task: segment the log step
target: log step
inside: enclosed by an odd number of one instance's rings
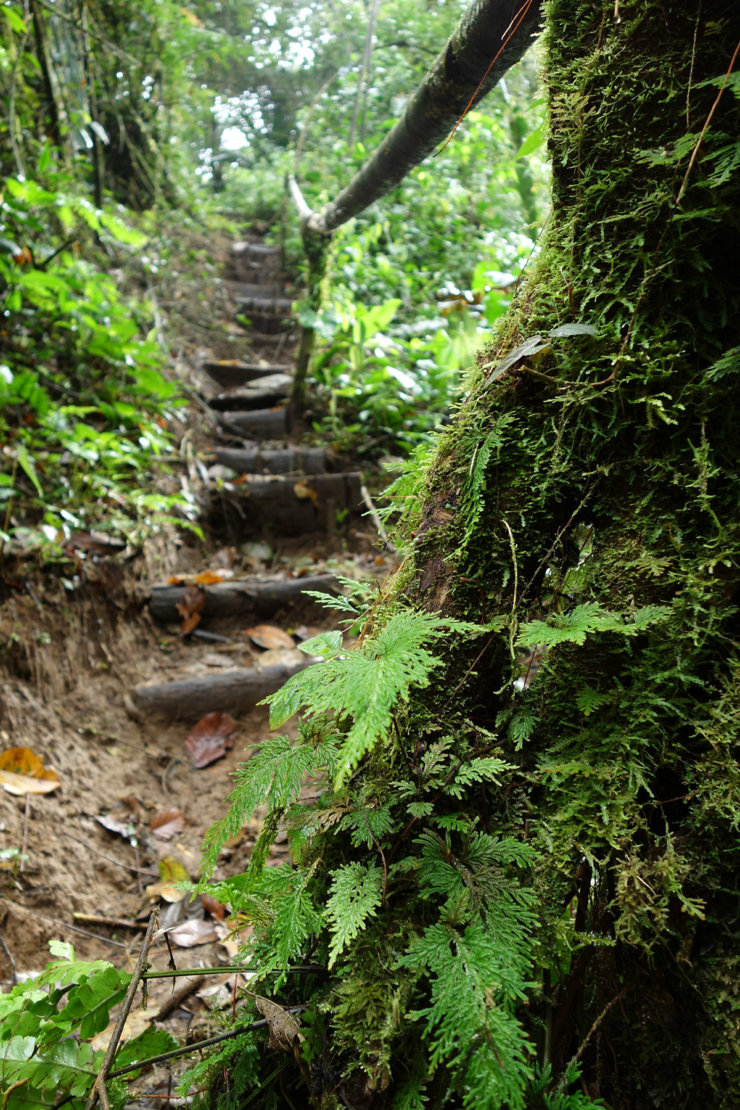
[[[330,469],[333,456],[327,448],[308,448],[286,447],[281,449],[263,450],[256,448],[251,449],[219,448],[214,452],[218,462],[239,474],[252,473],[287,474],[293,472],[302,472],[309,475],[325,474]]]
[[[290,578],[276,576],[258,579],[234,580],[198,587],[206,594],[201,619],[201,625],[220,618],[237,617],[245,619],[263,618],[300,604],[302,609],[307,606],[321,610],[320,602],[305,596],[305,591],[312,590],[332,594],[341,594],[341,588],[334,575],[324,574]],[[150,609],[153,620],[162,623],[180,622],[181,618],[177,606],[188,587],[184,585],[154,584],[150,596]]]
[[[266,282],[260,283],[240,281],[230,281],[229,288],[233,296],[238,299],[244,298],[262,300],[273,300],[284,296],[283,287],[279,282]]]
[[[218,711],[241,712],[252,708],[260,701],[280,688],[290,676],[315,662],[304,654],[299,660],[296,656],[287,661],[261,667],[245,668],[197,678],[186,678],[165,683],[134,686],[131,691],[131,698],[136,709],[142,716],[166,716],[171,719],[196,720],[209,712]]]
[[[292,386],[292,377],[287,374],[274,374],[260,380],[252,385],[246,385],[232,392],[219,394],[208,399],[208,403],[211,408],[219,411],[234,410],[245,410],[249,411],[275,405],[289,394]]]
[[[268,408],[247,412],[236,412],[226,411],[221,414],[225,431],[235,431],[246,436],[263,440],[278,440],[286,438],[290,432],[290,419],[289,410],[285,407]]]
[[[362,478],[358,472],[343,473],[308,476],[304,478],[280,477],[252,477],[230,492],[220,491],[218,498],[212,501],[214,518],[225,515],[231,530],[245,537],[258,535],[290,537],[320,531],[333,536],[337,526],[337,514],[349,512],[359,514],[365,511],[361,492]]]
[[[201,364],[202,369],[215,381],[224,388],[238,387],[253,381],[258,382],[262,379],[289,373],[291,368],[280,365],[264,365],[233,360],[216,361],[212,360],[204,360]]]
[[[241,311],[248,313],[252,312],[262,315],[268,314],[273,315],[290,315],[293,303],[293,298],[277,296],[267,297],[245,296],[237,296],[235,300]]]

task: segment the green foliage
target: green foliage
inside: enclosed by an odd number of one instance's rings
[[[72,945],[51,941],[51,954],[57,956],[40,975],[16,985],[9,993],[0,996],[0,1088],[4,1093],[3,1104],[8,1110],[57,1106],[60,1096],[67,1096],[69,1105],[75,1110],[84,1106],[103,1059],[103,1051],[93,1049],[89,1041],[108,1026],[112,1009],[124,998],[131,976],[104,961],[75,961]],[[116,1054],[114,1070],[175,1047],[174,1039],[165,1031],[150,1029],[126,1043]],[[108,1088],[112,1106],[121,1109],[127,1100],[127,1088],[117,1081]]]
[[[292,676],[282,688],[269,698],[271,727],[279,727],[305,705],[312,715],[333,713],[338,724],[348,723],[349,727],[343,739],[337,770],[337,784],[341,783],[353,770],[364,755],[388,736],[395,709],[407,699],[411,688],[429,686],[431,669],[439,664],[425,645],[446,634],[478,632],[477,627],[469,623],[440,618],[432,614],[400,610],[374,635],[365,639],[361,647],[345,654],[339,654],[339,644],[335,656]]]
[[[536,643],[544,648],[567,642],[583,644],[589,636],[599,633],[614,633],[627,637],[635,636],[656,623],[664,622],[670,617],[669,606],[646,605],[624,616],[604,609],[597,602],[587,602],[576,606],[571,613],[554,613],[547,621],[537,620],[523,623],[519,628],[518,643],[523,645]]]
[[[151,335],[145,335],[147,306],[124,301],[113,280],[94,263],[81,259],[68,240],[55,249],[60,236],[51,229],[58,218],[64,236],[80,232],[80,223],[120,250],[124,244],[140,247],[146,238],[112,212],[95,209],[86,199],[58,189],[44,189],[32,181],[8,179],[0,210],[4,230],[20,243],[15,256],[0,253],[0,275],[5,285],[3,300],[5,319],[0,367],[0,433],[6,444],[0,481],[0,539],[10,550],[40,546],[49,555],[58,554],[75,529],[94,527],[134,539],[152,527],[153,513],[185,522],[193,509],[179,493],[141,491],[140,474],[155,465],[163,475],[173,444],[165,428],[180,401],[176,387],[163,376],[164,355]]]
[[[331,935],[327,968],[332,967],[346,946],[357,937],[370,918],[375,917],[382,898],[383,871],[378,866],[355,862],[342,866],[333,872],[329,897],[326,906],[326,919]]]

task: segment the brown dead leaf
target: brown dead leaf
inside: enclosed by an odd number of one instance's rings
[[[299,481],[293,485],[293,492],[298,499],[305,500],[307,499],[311,501],[317,511],[321,511],[322,507],[317,491],[305,482]]]
[[[203,768],[225,755],[234,746],[233,735],[238,730],[238,723],[228,714],[217,711],[205,716],[195,725],[185,740],[185,746],[193,762],[194,767],[198,769]]]
[[[176,607],[182,619],[180,631],[183,636],[189,635],[199,623],[204,608],[206,597],[206,592],[195,584],[184,590]]]
[[[226,914],[226,907],[214,897],[205,893],[200,896],[204,908],[216,921],[223,921]]]
[[[302,1038],[299,1023],[293,1015],[273,1001],[261,996],[254,996],[255,1005],[257,1009],[267,1021],[269,1029],[268,1048],[273,1049],[278,1048],[291,1052]]]
[[[95,820],[108,831],[115,833],[128,840],[136,837],[136,832],[133,820],[119,818],[109,814],[96,815]]]
[[[13,747],[0,753],[0,783],[8,793],[17,795],[50,793],[60,785],[59,777],[55,771],[44,767],[42,759],[29,747]]]
[[[267,649],[286,648],[291,648],[295,647],[293,638],[286,632],[278,627],[266,624],[246,628],[246,633],[257,646]]]
[[[150,826],[153,834],[157,837],[164,840],[170,839],[182,831],[185,825],[184,813],[180,810],[161,810],[151,819]]]
[[[188,948],[217,941],[219,938],[212,922],[192,919],[185,921],[169,930],[167,934],[171,942],[179,947]]]

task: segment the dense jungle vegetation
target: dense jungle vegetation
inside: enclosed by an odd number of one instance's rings
[[[88,527],[136,541],[166,515],[187,523],[195,515],[168,474],[184,397],[169,369],[178,344],[178,321],[185,313],[208,344],[207,291],[197,285],[216,269],[207,249],[208,234],[257,226],[283,245],[298,280],[302,257],[297,219],[286,202],[285,175],[296,170],[318,203],[332,196],[387,130],[459,16],[460,5],[440,2],[422,15],[407,3],[382,5],[371,58],[365,61],[368,20],[363,4],[320,7],[281,8],[258,4],[184,6],[158,2],[147,5],[94,8],[70,4],[54,14],[43,5],[3,4],[2,80],[4,104],[1,275],[3,283],[1,537],[6,553],[40,549],[44,558],[59,558],[71,533]],[[315,325],[322,340],[313,368],[315,420],[337,446],[371,454],[407,454],[451,406],[481,330],[502,314],[533,245],[546,206],[543,105],[536,90],[536,64],[532,57],[434,164],[421,168],[378,208],[339,233],[332,247],[331,278],[318,315],[306,305],[298,319]]]
[[[408,455],[387,510],[403,560],[380,594],[360,585],[333,604],[360,638],[350,651],[335,632],[310,642],[322,661],[294,676],[269,702],[276,730],[301,711],[297,740],[277,734],[243,764],[226,814],[205,844],[202,887],[255,930],[243,958],[254,974],[223,1041],[192,1065],[180,1089],[202,1107],[439,1108],[586,1110],[732,1109],[740,1103],[738,775],[738,519],[737,406],[740,213],[740,13],[730,0],[678,4],[548,0],[542,41],[462,123],[451,142],[379,203],[333,234],[320,301],[307,298],[298,318],[318,334],[310,370],[309,423],[332,442],[373,459]],[[142,536],[165,516],[198,527],[173,469],[184,396],[169,367],[183,313],[176,294],[211,266],[207,248],[188,249],[203,229],[253,226],[279,238],[297,273],[303,268],[299,220],[285,197],[284,176],[294,172],[315,210],[331,200],[384,137],[461,15],[461,4],[392,0],[280,8],[264,4],[100,6],[4,3],[2,253],[3,554],[61,560],[70,530],[95,527],[111,535]],[[61,947],[44,980],[0,998],[0,1061],[19,1084],[47,1093],[63,1077],[74,1107],[88,1100],[92,1035],[130,980],[108,965],[81,969]],[[259,806],[267,816],[246,873],[214,877],[221,848]],[[265,867],[269,844],[282,826],[290,835],[291,863]],[[122,1049],[120,1068],[162,1049],[154,1040]],[[304,805],[299,788],[308,775],[320,785],[319,799]],[[111,1106],[127,1103],[120,1078],[107,1087]],[[45,1074],[23,1071],[41,1048]],[[5,1106],[28,1105],[9,1085]]]

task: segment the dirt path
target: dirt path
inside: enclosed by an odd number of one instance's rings
[[[223,922],[198,900],[191,903],[172,892],[169,874],[196,876],[205,831],[224,813],[232,775],[248,748],[268,736],[267,710],[254,704],[309,661],[296,645],[321,629],[332,627],[332,617],[301,593],[305,588],[336,590],[336,573],[350,577],[385,576],[393,559],[379,551],[373,530],[362,517],[361,478],[321,448],[303,449],[290,434],[287,400],[291,367],[285,320],[290,305],[281,285],[278,255],[261,244],[236,244],[230,290],[251,323],[250,361],[206,359],[201,384],[208,403],[192,413],[197,433],[188,437],[183,479],[198,489],[209,539],[206,547],[180,536],[161,537],[133,559],[90,546],[79,551],[75,579],[7,583],[0,611],[0,642],[6,645],[0,696],[0,748],[29,747],[58,773],[62,785],[51,794],[15,797],[0,789],[0,842],[8,857],[0,862],[0,977],[6,990],[18,976],[44,968],[51,937],[72,941],[80,958],[105,958],[128,968],[135,962],[143,927],[153,905],[159,905],[162,924],[170,929],[189,921],[188,931],[203,942],[189,949],[173,946],[179,967],[218,967],[228,963],[236,949]],[[228,974],[199,981],[199,991],[165,1019],[179,1040],[201,1037],[210,1029],[208,990],[228,991]],[[225,754],[199,766],[184,742],[203,716],[211,721],[200,733],[228,730]],[[229,846],[221,858],[223,875],[244,871],[259,825],[256,819]],[[151,1009],[137,1020],[149,1022],[173,989],[164,982],[153,985]],[[153,965],[167,967],[169,956],[164,938],[153,949]],[[278,842],[274,859],[284,858],[287,848]]]

